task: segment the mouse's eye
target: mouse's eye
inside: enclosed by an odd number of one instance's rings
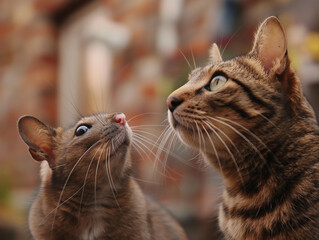
[[[91,127],[92,126],[88,125],[84,124],[86,125],[81,125],[77,127],[75,132],[75,136],[80,136],[86,133]]]

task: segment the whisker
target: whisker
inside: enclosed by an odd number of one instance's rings
[[[71,199],[82,190],[83,186],[83,184],[79,189],[68,198],[61,203],[59,204],[53,209],[45,216],[44,216],[42,221],[39,225],[43,224],[44,220],[55,211],[60,207]],[[55,217],[53,220],[53,225],[54,223]],[[53,230],[53,229],[54,228],[50,229]]]
[[[159,124],[152,124],[148,125],[141,125],[131,126],[131,129],[146,128],[154,129],[154,127],[164,127],[167,125]]]
[[[149,115],[158,115],[161,113],[155,112],[146,112],[148,113],[143,113],[136,115],[128,120],[127,119],[127,123],[128,123],[134,119],[135,119],[142,116]]]
[[[150,155],[151,154],[155,157],[156,161],[158,159],[157,155],[154,154],[144,143],[139,140],[135,138],[133,144],[134,145],[140,149],[145,155],[148,155],[142,147],[137,144],[138,143],[142,145],[144,147],[150,151]],[[165,177],[166,177],[166,175],[158,171],[157,171],[157,167],[153,167],[153,172],[158,172],[161,175]]]
[[[196,121],[194,119],[194,122],[196,126],[199,140],[199,144],[200,146],[199,147],[201,148],[199,148],[201,152],[202,150],[201,144],[202,146],[201,139],[200,130],[198,125]]]
[[[96,190],[97,184],[97,177],[99,164],[103,153],[103,151],[101,151],[101,152],[98,159],[97,164],[97,166],[95,172],[94,187],[94,191],[95,209],[97,209],[97,203],[96,198],[97,200],[97,190],[96,192],[97,188]],[[105,143],[103,146],[104,149],[105,147],[108,143]]]
[[[131,176],[127,176],[137,181],[150,184],[159,185],[159,183],[151,181],[149,181],[138,178]]]
[[[180,48],[179,50],[180,52],[184,58],[188,65],[191,71],[193,70],[190,63]]]
[[[258,114],[259,115],[267,121],[273,126],[278,129],[278,127],[267,117],[263,114],[256,110],[255,110]]]
[[[80,201],[79,214],[79,218],[80,216],[81,210],[83,197],[86,184],[88,174],[91,166],[96,155],[97,151],[96,151],[93,156],[89,164],[88,168],[86,172],[84,181],[81,195]]]
[[[268,165],[267,161],[262,154],[252,142],[245,136],[232,126],[220,120],[210,117],[208,118],[212,118],[210,119],[214,120],[221,123],[222,124],[229,127],[231,129],[246,141],[255,151],[264,162],[265,163],[269,170],[271,170]]]
[[[152,149],[153,151],[153,148],[156,148],[161,151],[166,153],[170,156],[174,157],[174,159],[178,160],[187,165],[194,168],[195,167],[191,165],[186,162],[185,161],[185,160],[180,158],[180,156],[175,154],[168,149],[164,147],[159,146],[154,143],[148,138],[142,135],[136,135],[132,137],[136,137],[140,140],[145,142],[149,144],[153,147]],[[175,143],[177,141],[175,141],[177,137],[175,133],[173,142]]]
[[[52,167],[52,169],[55,169],[68,165],[68,163],[66,163]]]
[[[60,194],[60,195],[57,206],[58,205],[59,206],[62,199],[63,194],[67,184],[75,168],[76,168],[79,163],[89,151],[102,141],[102,139],[100,139],[90,146],[81,156],[74,165],[69,174],[64,185]],[[53,218],[52,229],[53,230],[54,225],[57,212],[57,208],[55,208],[55,213]]]
[[[140,130],[134,130],[133,132],[133,136],[134,134],[138,135],[136,134],[143,136],[143,135],[137,133],[140,133],[151,136],[155,138],[157,138],[157,136],[156,135],[146,131]]]
[[[243,160],[243,157],[239,150],[232,140],[228,137],[228,135],[219,128],[210,122],[208,121],[204,121],[212,127],[214,128],[222,134],[230,143],[234,148],[242,160]]]
[[[194,66],[194,70],[195,69],[197,68],[194,56],[192,47],[191,49],[191,53]]]
[[[109,152],[109,158],[108,165],[109,171],[111,182],[112,184],[116,194],[118,194],[117,190],[112,177],[111,166],[110,151]],[[114,146],[113,142],[114,144],[113,138],[111,142],[112,149],[115,149]]]
[[[228,41],[227,42],[221,53],[221,56],[223,56],[224,52],[233,38],[237,35],[241,28],[240,26],[233,35],[232,33],[232,35]]]
[[[225,142],[215,130],[215,129],[211,127],[204,121],[205,124],[211,129],[221,142],[223,144],[231,158],[236,168],[236,172],[237,171],[240,178],[240,180],[242,184],[242,185],[245,189],[245,185],[243,180],[242,175],[240,171],[239,167],[235,158],[233,154]]]
[[[158,146],[155,156],[154,154],[155,160],[153,167],[153,173],[158,166],[158,162],[162,162],[160,160],[160,156],[162,152],[161,150],[166,144],[168,140],[168,139],[172,133],[172,132],[169,126],[167,126],[164,131],[163,131],[158,139],[155,143],[156,146],[159,140],[161,142],[158,145]],[[152,150],[154,149],[153,147]]]
[[[240,124],[231,120],[224,118],[220,117],[216,117],[222,120],[227,121],[234,124],[243,129],[253,137],[265,148],[272,154],[275,159],[279,162],[277,158],[268,147],[260,138],[248,129]]]
[[[106,150],[105,163],[106,173],[110,186],[111,191],[114,199],[121,212],[122,212],[121,208],[118,202],[113,189],[111,184],[112,182],[110,178],[110,168],[109,170],[107,162],[110,160],[110,153],[111,151],[109,147],[107,152]]]
[[[203,128],[206,133],[206,134],[208,137],[211,143],[217,159],[219,167],[220,167],[222,174],[223,175],[224,175],[223,170],[219,156],[217,150],[213,141],[211,137],[206,129],[206,128],[203,127]]]

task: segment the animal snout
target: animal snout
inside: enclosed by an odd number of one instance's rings
[[[174,96],[170,97],[167,100],[167,104],[170,111],[173,112],[183,101],[183,100]]]
[[[115,122],[121,125],[125,125],[126,121],[126,117],[124,113],[119,113],[115,114],[113,118],[114,122]]]

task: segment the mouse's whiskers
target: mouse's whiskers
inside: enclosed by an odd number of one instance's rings
[[[104,151],[101,151],[98,159],[96,168],[95,172],[94,185],[94,199],[95,209],[97,209],[97,200],[96,202],[97,198],[97,178],[99,165],[103,152]],[[103,149],[107,146],[108,142],[104,144],[102,148]]]
[[[57,212],[58,208],[66,202],[68,201],[65,201],[61,203],[62,198],[66,187],[68,183],[71,176],[75,169],[84,157],[96,146],[103,140],[101,139],[100,139],[90,146],[81,156],[76,162],[70,172],[67,178],[60,194],[56,208],[55,208],[46,215],[43,219],[44,220],[52,213],[54,212],[54,215],[52,223],[52,230],[53,230],[55,222]],[[74,193],[70,198],[66,199],[68,200],[72,198],[72,197],[76,195]],[[77,189],[76,193],[80,191],[83,187],[83,186],[78,190]]]

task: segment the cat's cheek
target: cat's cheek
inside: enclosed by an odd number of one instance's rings
[[[182,142],[190,147],[195,149],[199,149],[199,145],[198,144],[195,140],[193,134],[190,134],[182,130],[177,126],[176,131],[177,134],[179,138]]]

